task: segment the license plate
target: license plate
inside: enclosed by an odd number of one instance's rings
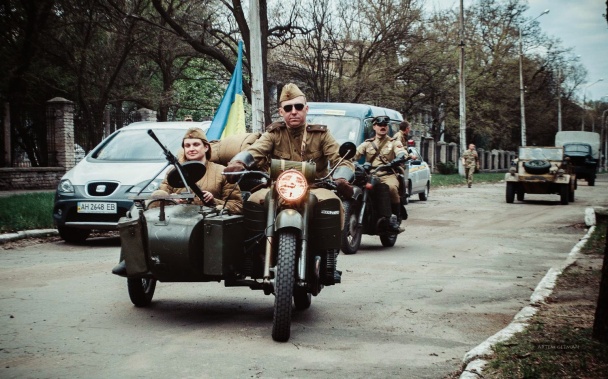
[[[96,213],[113,214],[117,213],[117,207],[116,203],[110,202],[78,202],[77,209],[77,213]]]

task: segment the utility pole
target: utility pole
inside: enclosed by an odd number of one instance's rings
[[[251,0],[250,3],[250,53],[250,59],[252,90],[252,122],[251,126],[252,132],[264,132],[265,121],[264,118],[264,103],[263,80],[262,58],[261,47],[261,30],[259,12],[259,0]]]
[[[459,104],[460,138],[460,156],[462,156],[466,149],[466,110],[465,75],[464,68],[465,70],[464,59],[465,49],[464,36],[464,17],[463,0],[460,0],[460,30],[459,34],[460,40],[459,47],[460,45],[459,82],[459,89],[460,95]],[[459,174],[464,176],[464,169],[460,157],[458,160]]]
[[[523,51],[522,32],[522,28],[524,25],[529,23],[548,13],[549,13],[550,9],[546,9],[539,15],[533,19],[519,26],[519,68],[520,90],[520,100],[521,122],[521,146],[526,146],[527,143],[526,138],[526,127],[524,97],[525,99],[525,89],[523,79]]]
[[[558,110],[558,132],[562,132],[562,119],[561,98],[561,68],[558,68],[557,73],[558,78],[557,79],[558,85],[557,90]]]

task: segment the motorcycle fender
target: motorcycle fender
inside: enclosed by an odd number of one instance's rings
[[[295,228],[299,230],[303,230],[303,219],[301,214],[297,211],[293,209],[284,209],[276,216],[275,221],[275,231],[285,228]]]

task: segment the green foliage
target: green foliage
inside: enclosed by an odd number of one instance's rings
[[[54,194],[50,192],[43,192],[39,193],[22,194],[5,197],[0,197],[0,233],[7,233],[22,230],[53,228],[52,214],[54,201]]]
[[[447,163],[439,162],[437,165],[437,170],[438,168],[440,174],[445,175],[453,174],[457,173],[458,170],[456,164],[452,161],[445,162]]]

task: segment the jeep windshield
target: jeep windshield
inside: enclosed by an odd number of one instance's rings
[[[534,160],[562,161],[563,157],[563,152],[562,148],[533,147],[520,147],[519,152],[519,159]]]
[[[308,113],[307,118],[307,122],[311,124],[317,124],[326,125],[335,139],[340,144],[348,141],[357,143],[359,135],[364,134],[361,130],[361,120],[357,118],[340,115],[341,116],[326,115],[328,114],[318,115]]]

